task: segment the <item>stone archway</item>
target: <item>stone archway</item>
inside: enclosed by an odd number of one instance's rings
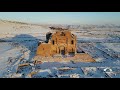
[[[64,55],[65,55],[65,47],[64,46],[60,46],[59,49],[59,54]]]

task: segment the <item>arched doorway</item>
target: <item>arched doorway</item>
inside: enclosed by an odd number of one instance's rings
[[[65,55],[65,47],[64,46],[60,46],[59,49],[59,54],[64,55]]]

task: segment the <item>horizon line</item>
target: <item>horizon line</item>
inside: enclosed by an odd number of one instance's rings
[[[37,24],[35,25],[40,24],[45,24],[50,25],[48,24],[61,25],[107,25],[105,24],[110,25],[111,24],[116,25],[120,25],[120,24],[107,23],[101,24],[86,24],[88,23],[84,24],[68,24],[58,23],[54,24],[56,23],[49,23],[37,22],[29,22],[16,20],[5,19],[1,19],[0,17],[0,20],[4,21],[13,22],[13,23],[16,22],[20,23],[33,24]]]

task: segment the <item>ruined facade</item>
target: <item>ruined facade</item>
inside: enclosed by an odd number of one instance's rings
[[[70,32],[68,31],[60,30],[62,31],[58,31],[54,33],[48,33],[46,36],[46,43],[42,43],[38,46],[37,51],[36,55],[37,54],[38,55],[47,57],[52,56],[57,54],[61,54],[64,55],[73,53],[74,55],[76,52],[76,44],[77,44],[76,40],[76,36]]]

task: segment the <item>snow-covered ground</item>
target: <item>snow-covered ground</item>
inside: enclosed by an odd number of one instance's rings
[[[86,63],[78,62],[80,63],[64,62],[65,63],[59,62],[45,62],[41,64],[37,65],[35,65],[32,63],[37,47],[39,41],[43,41],[47,38],[45,36],[46,32],[52,31],[47,26],[28,24],[14,22],[2,21],[0,19],[0,77],[3,78],[39,78],[37,77],[44,78],[119,78],[120,76],[120,30],[112,28],[112,29],[97,30],[97,28],[91,29],[84,29],[73,30],[72,33],[76,34],[78,43],[77,45],[78,47],[78,52],[80,47],[81,48],[87,53],[91,55],[96,61],[97,62],[92,63],[88,62]],[[22,64],[30,62],[29,63],[30,65],[20,68],[18,68],[18,65]]]

